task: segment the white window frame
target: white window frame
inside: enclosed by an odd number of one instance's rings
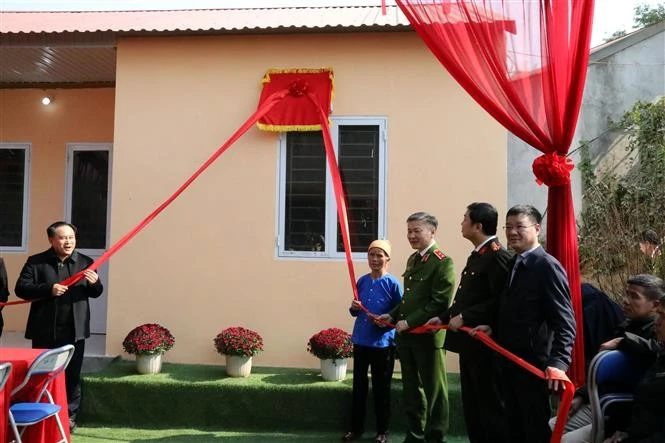
[[[336,252],[337,238],[337,212],[336,203],[330,170],[326,161],[326,198],[325,219],[326,223],[325,232],[326,246],[324,251],[293,251],[285,250],[283,234],[285,226],[287,133],[280,133],[278,144],[277,198],[276,243],[276,258],[315,260],[341,260],[345,259],[345,252]],[[379,126],[379,149],[378,204],[378,238],[385,238],[387,205],[386,191],[387,140],[387,118],[379,116],[347,116],[343,117],[331,117],[330,130],[336,157],[338,158],[339,126]],[[366,257],[365,252],[356,252],[352,253],[353,259],[362,259]]]
[[[22,220],[22,231],[21,246],[7,246],[0,244],[0,251],[5,252],[26,252],[28,243],[28,230],[30,194],[30,187],[31,155],[31,143],[0,143],[0,149],[23,149],[25,152],[24,174]]]

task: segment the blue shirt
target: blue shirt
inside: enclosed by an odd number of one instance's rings
[[[357,285],[359,300],[370,313],[378,315],[389,312],[402,301],[403,291],[401,284],[393,275],[387,274],[377,279],[373,279],[369,273],[358,279]],[[383,348],[394,345],[395,330],[391,328],[380,327],[374,324],[365,311],[350,311],[351,315],[357,317],[354,326],[352,337],[352,342],[357,345],[379,348]]]

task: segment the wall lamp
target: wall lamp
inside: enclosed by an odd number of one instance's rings
[[[46,95],[42,97],[41,102],[44,106],[48,106],[49,105],[55,101],[54,97],[50,95]]]

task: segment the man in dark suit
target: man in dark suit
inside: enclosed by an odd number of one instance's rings
[[[4,260],[0,257],[0,302],[7,302],[9,294],[8,285],[8,279],[5,265]],[[2,313],[3,306],[0,306],[0,337],[2,334],[4,323]]]
[[[560,263],[540,246],[538,237],[540,233],[542,216],[537,209],[529,205],[513,206],[507,213],[505,231],[509,245],[516,253],[511,262],[511,270],[508,282],[500,298],[496,335],[498,344],[535,366],[545,371],[547,382],[507,360],[501,360],[501,393],[505,406],[509,438],[510,443],[548,443],[552,434],[547,422],[551,415],[549,400],[549,390],[557,391],[560,384],[558,377],[562,377],[569,366],[576,330],[567,276]],[[480,326],[474,329],[488,331],[488,327]]]
[[[484,324],[496,327],[496,320],[499,297],[505,285],[508,274],[508,262],[511,256],[509,252],[501,246],[496,236],[498,217],[496,209],[490,203],[473,203],[468,206],[461,225],[462,236],[473,244],[475,248],[467,260],[452,306],[427,322],[431,325],[449,324],[444,346],[446,350],[459,353],[462,400],[468,436],[470,443],[495,443],[501,441],[503,412],[496,382],[496,358],[495,353],[478,341],[461,332],[455,332],[462,326],[473,327]]]
[[[89,297],[96,298],[102,294],[103,288],[96,272],[87,268],[94,262],[91,258],[76,251],[76,228],[71,224],[59,221],[54,223],[47,228],[47,235],[51,247],[43,252],[29,257],[21,272],[15,288],[16,295],[21,298],[32,301],[27,323],[25,337],[32,340],[32,347],[50,349],[69,344],[75,345],[74,354],[66,369],[66,382],[70,423],[70,428],[74,429],[81,400],[80,374],[85,348],[85,339],[90,336],[90,316]],[[84,278],[72,286],[65,286],[59,283],[80,271],[84,271]]]

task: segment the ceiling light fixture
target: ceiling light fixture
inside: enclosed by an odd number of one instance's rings
[[[47,106],[53,103],[54,99],[52,96],[46,95],[41,99],[41,103],[45,106]]]

